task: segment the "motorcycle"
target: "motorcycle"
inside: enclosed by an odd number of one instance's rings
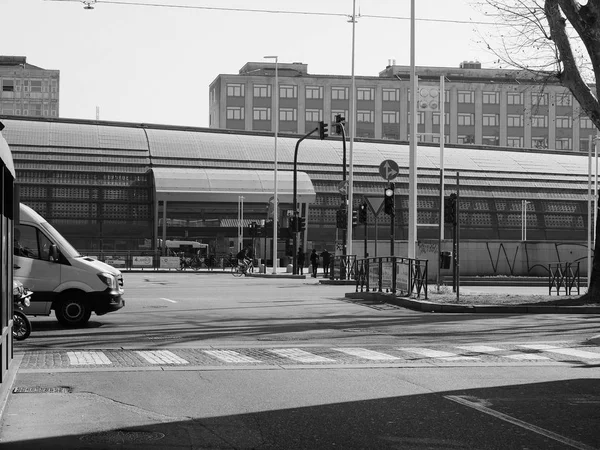
[[[21,282],[17,280],[13,280],[13,300],[14,304],[13,311],[13,324],[12,331],[14,339],[19,340],[24,340],[31,334],[32,326],[30,321],[22,310],[30,305],[30,297],[32,296],[33,292],[24,287]]]

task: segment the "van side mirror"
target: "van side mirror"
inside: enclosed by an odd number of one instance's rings
[[[49,261],[58,261],[59,257],[59,251],[56,245],[57,244],[51,244],[49,250]]]

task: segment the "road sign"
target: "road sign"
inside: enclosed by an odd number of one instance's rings
[[[340,194],[345,195],[347,194],[348,187],[349,183],[348,180],[344,180],[346,181],[341,181],[338,185],[338,190]]]
[[[384,198],[380,196],[376,197],[372,197],[364,196],[364,198],[368,205],[375,217],[376,216],[377,216],[380,211],[381,211],[383,203]]]
[[[399,170],[398,164],[392,160],[385,160],[380,164],[379,169],[379,173],[381,177],[388,181],[390,181],[397,177]]]

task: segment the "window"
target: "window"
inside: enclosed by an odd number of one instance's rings
[[[580,141],[579,150],[583,152],[588,152],[589,150],[589,139],[580,139]]]
[[[392,124],[399,123],[399,112],[395,111],[383,111],[383,115],[382,120],[383,123],[390,123]]]
[[[320,109],[307,109],[305,113],[305,121],[308,122],[318,122],[322,120],[322,110]]]
[[[482,144],[485,145],[498,145],[499,143],[499,137],[497,136],[483,136],[482,139]]]
[[[385,89],[385,87],[382,91],[383,101],[399,101],[399,89]]]
[[[548,116],[544,115],[532,115],[531,120],[531,126],[534,127],[547,128],[548,124]]]
[[[374,89],[372,88],[357,88],[357,100],[370,101],[374,100]]]
[[[348,117],[348,111],[346,110],[332,110],[331,113],[331,121],[332,123],[336,121],[336,116],[339,115],[344,119]],[[346,126],[348,126],[348,123],[346,123]]]
[[[40,104],[31,104],[29,107],[29,111],[30,115],[35,116],[41,116],[42,114],[42,105]]]
[[[498,126],[499,124],[499,118],[498,114],[483,114],[482,123],[483,126]]]
[[[572,140],[571,138],[558,138],[560,139],[556,139],[556,147],[555,145],[556,150],[571,150],[572,146],[571,144]]]
[[[532,93],[532,106],[541,106],[548,105],[548,94],[546,93]]]
[[[424,124],[425,120],[425,112],[423,111],[419,112],[417,112],[417,125],[421,125]],[[411,122],[411,114],[409,111],[407,115],[408,123],[409,125]]]
[[[14,90],[14,81],[12,80],[8,80],[4,79],[2,82],[2,91],[5,92],[13,92]]]
[[[253,109],[253,120],[270,120],[271,118],[271,108],[261,107],[256,107],[254,108]]]
[[[30,84],[30,88],[31,92],[42,92],[42,81],[40,80],[31,80]]]
[[[571,106],[572,104],[572,97],[570,93],[557,93],[556,96],[556,105],[559,106]]]
[[[587,117],[581,117],[580,120],[580,128],[584,128],[586,129],[591,128],[595,128],[594,125],[591,120]]]
[[[548,142],[546,137],[532,137],[532,146],[533,148],[542,149],[547,149],[548,147]]]
[[[556,116],[556,128],[571,128],[572,126],[571,117],[569,116]]]
[[[280,119],[280,121],[296,121],[297,119],[297,109],[293,108],[281,108],[279,113]]]
[[[459,89],[458,94],[458,103],[474,103],[474,92],[470,91],[460,91]]]
[[[432,116],[433,124],[434,125],[440,125],[440,113],[436,113],[434,112]],[[450,115],[449,113],[445,113],[444,116],[445,120],[445,124],[446,126],[449,125],[450,119]]]
[[[458,125],[461,126],[470,126],[474,125],[474,115],[469,113],[459,113],[458,116]]]
[[[266,98],[271,97],[271,90],[272,86],[270,85],[255,84],[254,87],[254,97],[262,98]]]
[[[483,92],[483,104],[499,104],[499,92]]]
[[[474,136],[472,135],[458,135],[457,138],[457,142],[460,144],[474,144]]]
[[[332,99],[335,100],[348,100],[348,87],[332,87]]]
[[[234,120],[243,120],[244,118],[244,108],[242,107],[227,107],[226,114],[227,119]]]
[[[510,105],[522,105],[523,103],[523,94],[521,93],[507,93],[507,103]]]
[[[245,86],[242,84],[227,84],[227,96],[234,97],[243,97],[244,95],[244,90]]]
[[[306,99],[322,99],[323,97],[323,87],[321,86],[307,86],[306,89]]]
[[[297,86],[287,85],[281,85],[280,88],[280,98],[297,98]]]
[[[510,127],[522,127],[523,125],[523,116],[521,115],[508,115],[507,118],[507,126]]]
[[[359,110],[358,112],[357,110],[357,122],[370,123],[374,122],[374,112],[372,111],[363,111]]]
[[[523,137],[509,137],[511,136],[507,137],[507,146],[512,147],[522,147],[522,145]]]

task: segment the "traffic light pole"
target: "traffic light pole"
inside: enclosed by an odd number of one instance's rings
[[[320,127],[317,127],[299,139],[296,144],[295,149],[294,155],[293,176],[293,216],[294,220],[293,241],[293,275],[297,274],[298,270],[297,265],[297,257],[298,245],[297,238],[299,222],[298,212],[297,197],[297,161],[299,146],[301,142],[309,136],[316,132],[320,130]]]

